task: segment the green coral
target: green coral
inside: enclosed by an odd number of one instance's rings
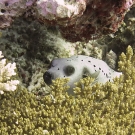
[[[41,135],[45,134],[56,135],[83,135],[87,134],[92,135],[131,135],[135,134],[135,56],[131,47],[129,46],[125,55],[123,52],[120,57],[119,66],[119,70],[123,72],[123,75],[119,78],[114,79],[114,82],[107,82],[105,85],[97,84],[91,87],[90,85],[94,80],[91,78],[85,78],[76,83],[76,87],[74,89],[76,96],[69,95],[65,92],[68,88],[67,83],[68,79],[57,79],[51,87],[52,90],[49,95],[44,96],[37,100],[37,96],[18,86],[18,90],[11,92],[6,92],[0,96],[0,134],[5,135],[13,134],[16,135],[25,135],[23,134],[32,135]]]

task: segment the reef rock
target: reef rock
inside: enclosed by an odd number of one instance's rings
[[[39,20],[46,23],[47,22],[52,25],[57,24],[59,27],[63,36],[67,39],[73,42],[78,41],[84,41],[97,38],[103,35],[104,35],[116,32],[116,31],[120,25],[123,20],[126,13],[134,3],[135,1],[135,0],[121,0],[117,1],[111,0],[75,0],[71,1],[63,0],[40,0],[36,2],[36,4],[37,14],[36,14]]]
[[[35,0],[0,0],[0,28],[4,28],[10,26],[11,22],[15,19],[13,18],[23,15],[24,12],[26,12],[26,9],[30,6],[31,6],[34,1]]]
[[[14,18],[19,16],[24,15],[29,18],[31,16],[43,23],[46,24],[58,26],[63,36],[64,37],[68,40],[72,42],[81,41],[86,41],[100,37],[100,36],[116,32],[118,28],[122,22],[126,13],[131,7],[135,2],[135,0],[120,0],[116,1],[112,0],[62,0],[1,0],[0,3],[0,28],[4,28],[11,25],[10,24]]]

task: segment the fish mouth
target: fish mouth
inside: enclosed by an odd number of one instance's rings
[[[45,72],[43,76],[44,81],[47,85],[51,85],[52,84],[52,80],[53,78],[51,73],[49,72]]]

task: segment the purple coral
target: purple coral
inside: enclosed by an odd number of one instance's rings
[[[47,19],[52,20],[54,17],[54,20],[57,13],[58,2],[57,4],[57,2],[53,0],[45,1],[46,0],[42,1],[44,0],[41,0],[37,1],[37,7],[36,7],[39,14],[41,16]]]
[[[36,4],[35,8],[37,12],[36,17],[37,15],[38,19],[44,21],[42,22],[50,21],[50,22],[55,24],[59,24],[63,26],[66,26],[69,20],[71,24],[72,23],[73,20],[74,23],[73,19],[74,20],[81,15],[82,15],[86,7],[86,3],[85,0],[70,1],[60,0],[40,0],[36,2]]]
[[[8,26],[10,26],[11,22],[12,22],[14,17],[17,17],[21,15],[25,12],[27,7],[29,6],[25,4],[29,1],[25,0],[0,0],[0,28],[4,28]],[[35,1],[33,0],[28,0],[31,1]]]

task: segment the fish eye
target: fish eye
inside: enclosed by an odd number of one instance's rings
[[[68,76],[72,75],[75,71],[75,68],[74,67],[70,65],[71,66],[66,66],[64,70],[65,74]]]

